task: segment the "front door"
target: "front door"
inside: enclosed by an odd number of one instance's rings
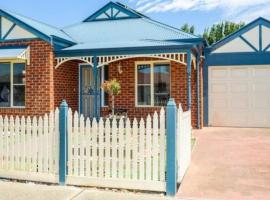
[[[94,100],[95,84],[94,80],[95,81],[93,73],[93,68],[90,66],[84,65],[82,66],[81,67],[80,73],[81,81],[80,85],[81,92],[80,99],[80,112],[86,117],[90,117],[90,118],[94,117]]]

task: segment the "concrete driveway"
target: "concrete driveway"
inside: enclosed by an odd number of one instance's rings
[[[270,129],[233,128],[205,128],[202,130],[196,131],[194,134],[197,139],[194,149],[193,148],[192,162],[179,190],[178,197],[188,197],[194,199],[245,200],[270,200]]]

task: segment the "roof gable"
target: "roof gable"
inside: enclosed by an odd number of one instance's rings
[[[4,17],[0,16],[0,28],[1,26],[0,35],[0,39],[1,41],[12,40],[29,39],[37,38],[37,36],[26,29],[18,25],[14,22]]]
[[[269,32],[270,34],[270,21],[269,21],[261,17],[257,19],[248,24],[237,31],[233,33],[216,43],[211,46],[211,52],[214,53],[220,53],[241,52],[255,52],[266,51],[269,49],[270,45]]]
[[[124,19],[137,18],[146,17],[139,13],[124,5],[118,2],[114,3],[115,2],[110,2],[97,11],[86,19],[83,21],[86,22],[96,21],[113,20]]]
[[[0,9],[0,41],[28,39],[39,38],[51,43],[53,41],[57,48],[61,46],[66,47],[72,44],[75,44],[69,36],[65,33],[59,29],[54,27],[23,16],[6,10]]]

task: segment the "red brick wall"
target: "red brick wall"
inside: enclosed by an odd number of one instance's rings
[[[121,94],[116,97],[115,106],[117,108],[123,108],[128,110],[128,116],[131,118],[137,117],[136,118],[144,117],[145,118],[148,113],[153,114],[154,111],[159,111],[161,107],[143,107],[135,107],[135,61],[144,61],[155,60],[157,59],[141,58],[134,58],[112,63],[109,67],[109,79],[115,78],[120,81],[122,89],[121,90]],[[186,66],[175,62],[171,62],[171,95],[175,100],[177,104],[181,103],[184,110],[187,110],[187,75]],[[191,78],[192,86],[192,123],[193,127],[197,127],[197,111],[196,80],[197,82],[196,74],[196,70],[192,66],[192,74]],[[109,108],[102,108],[102,116],[107,115]],[[122,74],[118,74],[118,66],[120,62],[122,69]]]
[[[56,69],[54,69],[54,59],[52,46],[48,43],[38,39],[37,40],[0,43],[0,46],[16,46],[29,45],[31,50],[31,58],[30,65],[26,67],[26,107],[21,109],[15,108],[0,108],[0,114],[3,115],[9,114],[16,115],[30,115],[28,116],[41,115],[47,113],[59,105],[62,99],[66,99],[70,107],[74,110],[78,110],[79,101],[78,100],[78,67],[79,61],[70,61],[61,65]],[[129,117],[134,118],[146,117],[147,114],[151,114],[155,111],[159,111],[160,107],[145,108],[135,107],[135,61],[146,61],[155,60],[157,59],[145,58],[138,58],[134,59],[127,59],[120,62],[122,67],[123,73],[119,75],[117,65],[118,67],[119,62],[112,63],[109,67],[109,78],[116,78],[121,82],[122,90],[121,94],[116,97],[116,108],[127,108]],[[175,62],[171,62],[171,96],[175,99],[177,104],[181,103],[185,111],[187,108],[187,83],[186,66]],[[192,75],[191,79],[192,85],[192,124],[195,128],[197,124],[197,112],[196,81],[196,71],[192,66]],[[101,108],[102,115],[107,115],[109,108]]]
[[[0,108],[0,114],[3,115],[7,114],[18,115],[28,115],[32,116],[47,113],[54,108],[54,101],[53,78],[53,51],[52,46],[48,43],[44,41],[39,39],[29,41],[9,42],[4,42],[0,43],[0,47],[7,46],[23,46],[25,45],[30,46],[30,57],[31,55],[30,65],[26,66],[26,104],[25,108],[17,109],[19,108]]]
[[[54,94],[55,92],[55,98],[54,100],[56,108],[57,106],[58,108],[60,104],[63,99],[65,99],[70,107],[74,110],[78,111],[79,99],[78,101],[79,90],[78,92],[79,72],[79,62],[77,61],[69,61],[65,63],[64,63],[57,68],[54,72],[54,85],[55,89]]]

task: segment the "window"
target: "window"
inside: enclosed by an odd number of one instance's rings
[[[25,64],[23,63],[0,63],[0,107],[24,107],[25,105]]]
[[[102,67],[101,70],[101,83],[105,82],[105,81],[109,80],[109,69],[108,71],[109,66],[107,65],[106,65]],[[107,93],[102,90],[101,91],[101,97],[102,95],[101,101],[101,105],[104,107],[109,105],[109,97],[108,93]]]
[[[137,64],[136,67],[136,80],[137,80],[136,84],[136,88],[137,106],[165,106],[170,96],[170,66],[168,63],[158,62],[145,62],[147,63]]]

